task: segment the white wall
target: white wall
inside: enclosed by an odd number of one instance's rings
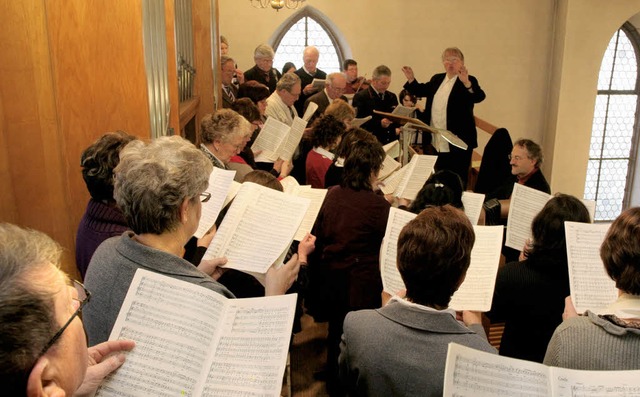
[[[394,73],[391,90],[398,93],[404,81],[400,67],[404,65],[412,65],[419,80],[425,80],[442,69],[440,54],[445,47],[457,46],[463,50],[470,73],[476,75],[488,98],[476,107],[476,115],[495,125],[508,128],[513,138],[526,137],[541,143],[547,156],[544,172],[548,175],[554,192],[561,191],[582,197],[598,72],[601,59],[607,44],[615,30],[640,10],[640,0],[404,0],[400,1],[332,0],[307,0],[306,4],[314,7],[331,19],[348,42],[362,74],[368,73],[379,64],[387,64]],[[275,29],[295,11],[287,10],[253,9],[247,1],[219,0],[220,30],[230,40],[231,52],[243,70],[253,66],[252,53],[257,44],[267,41]],[[486,141],[487,136],[480,132],[479,140]]]

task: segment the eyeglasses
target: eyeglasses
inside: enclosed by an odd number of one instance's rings
[[[512,160],[520,161],[524,159],[525,158],[515,155],[516,156],[509,154],[508,157],[509,161],[510,160],[514,159]]]
[[[446,58],[442,61],[450,63],[455,63],[460,61],[460,58],[456,57],[448,57],[450,58]]]
[[[204,191],[206,192],[200,193],[200,201],[204,203],[209,201],[211,197],[211,194],[212,193]]]
[[[65,330],[77,316],[81,313],[84,306],[89,302],[91,297],[91,293],[86,288],[83,284],[73,279],[73,285],[77,292],[78,297],[73,299],[79,302],[79,306],[70,318],[61,328],[49,341],[44,347],[40,353],[38,357],[40,357],[46,353],[57,341],[61,336]]]

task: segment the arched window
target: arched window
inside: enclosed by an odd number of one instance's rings
[[[638,47],[640,41],[636,29],[626,22],[613,36],[604,54],[598,80],[598,90],[595,107],[584,197],[596,201],[595,221],[609,221],[615,219],[623,209],[629,206],[637,152],[638,118],[638,66],[639,62]]]
[[[302,66],[302,54],[305,46],[314,45],[319,49],[320,55],[317,67],[328,73],[341,71],[341,65],[345,57],[345,51],[350,52],[342,39],[338,30],[326,16],[311,6],[305,6],[280,26],[270,40],[275,52],[273,67],[280,71],[286,62],[293,62],[298,69]]]

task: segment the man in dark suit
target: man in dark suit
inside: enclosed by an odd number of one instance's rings
[[[319,59],[319,52],[317,48],[313,46],[309,46],[304,49],[303,56],[303,66],[294,72],[301,79],[302,87],[302,92],[299,98],[294,105],[299,115],[303,115],[304,105],[309,97],[318,91],[318,90],[312,83],[314,79],[324,80],[327,76],[325,72],[317,68],[317,64]]]
[[[321,91],[309,97],[304,104],[304,110],[305,112],[311,102],[318,104],[318,108],[312,117],[309,122],[310,123],[316,118],[323,114],[326,109],[334,100],[339,98],[347,102],[347,98],[343,95],[346,85],[346,78],[342,73],[336,72],[328,75],[325,82],[325,88]],[[304,115],[303,111],[300,115]]]
[[[226,55],[221,55],[221,72],[222,94],[222,108],[230,108],[235,101],[237,97],[238,93],[238,89],[233,83],[233,78],[236,70],[235,65],[234,59]]]
[[[470,263],[470,255],[475,239],[473,228],[465,214],[461,210],[448,206],[427,208],[401,230],[397,246],[397,267],[406,287],[406,297],[395,296],[380,309],[352,311],[345,317],[339,360],[339,370],[340,380],[350,396],[442,396],[443,383],[448,344],[452,342],[495,354],[496,350],[488,343],[482,324],[481,313],[464,311],[462,317],[464,324],[456,320],[456,312],[448,307],[451,297],[463,282]]]
[[[254,56],[255,66],[244,73],[244,81],[255,80],[262,84],[266,85],[272,94],[275,90],[277,81],[281,78],[281,74],[279,71],[272,67],[273,63],[273,59],[275,55],[273,49],[269,46],[265,44],[261,44],[254,50]]]
[[[353,98],[353,107],[357,109],[357,118],[363,118],[371,115],[372,119],[363,124],[362,128],[374,134],[383,145],[392,141],[398,139],[396,131],[397,124],[392,123],[392,121],[380,115],[373,113],[374,110],[386,112],[392,112],[394,108],[398,105],[398,100],[395,94],[387,90],[391,81],[391,71],[386,65],[380,65],[374,69],[371,84],[368,89],[359,91]]]
[[[446,48],[442,55],[442,59],[446,72],[434,75],[428,83],[419,83],[415,78],[412,68],[408,66],[402,68],[408,82],[404,86],[409,92],[419,97],[425,97],[427,100],[424,114],[425,122],[434,127],[449,130],[465,142],[469,147],[465,150],[461,149],[449,144],[440,136],[435,136],[432,143],[429,138],[423,140],[424,151],[429,152],[427,147],[431,142],[439,153],[436,169],[448,169],[457,173],[462,178],[465,188],[473,150],[477,145],[477,134],[473,112],[474,104],[483,101],[486,96],[475,77],[469,75],[464,63],[464,56],[458,48]]]

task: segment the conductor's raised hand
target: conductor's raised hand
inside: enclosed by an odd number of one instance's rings
[[[280,295],[285,294],[288,289],[292,286],[297,277],[300,267],[300,263],[298,259],[298,254],[294,254],[287,263],[277,269],[272,265],[266,273],[265,288],[265,295],[268,296]]]
[[[469,77],[468,71],[466,67],[467,66],[462,65],[459,70],[458,74],[460,81],[464,84],[466,88],[470,88],[471,84]]]
[[[402,69],[403,72],[408,82],[408,83],[412,83],[415,79],[414,72],[410,66],[403,66]]]

